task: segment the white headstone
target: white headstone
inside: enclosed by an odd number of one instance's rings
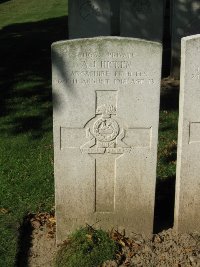
[[[172,46],[171,44],[172,52],[171,73],[171,75],[177,78],[179,78],[180,72],[180,66],[181,42],[181,38],[184,37],[200,33],[200,1],[198,0],[173,0],[172,3],[173,3],[172,24]]]
[[[54,117],[54,141],[57,231],[57,237],[58,243],[66,238],[67,233],[87,223],[96,227],[126,229],[127,234],[134,232],[150,234],[153,228],[153,223],[156,171],[158,126],[161,64],[161,44],[136,39],[111,37],[104,38],[97,38],[66,41],[54,43],[52,47],[53,73]]]
[[[200,35],[187,37],[182,39],[181,64],[181,76],[180,93],[179,116],[178,145],[177,166],[176,189],[175,221],[175,228],[182,232],[200,231],[200,103]]]
[[[120,10],[121,16],[120,35],[125,36],[145,39],[146,40],[150,40],[162,42],[163,30],[164,10],[165,4],[165,0],[122,0]]]
[[[103,0],[105,1],[99,0],[69,0],[69,39],[82,38],[94,37],[99,36],[106,36],[115,35],[119,34],[119,9],[120,3],[119,5],[119,0]]]

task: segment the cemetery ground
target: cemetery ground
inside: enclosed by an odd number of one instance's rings
[[[0,217],[0,266],[14,266],[14,263],[17,259],[17,252],[20,246],[19,239],[18,240],[20,226],[26,214],[43,210],[50,211],[54,205],[53,160],[52,133],[52,112],[51,89],[51,65],[50,46],[52,42],[60,39],[64,39],[66,35],[67,23],[66,17],[67,7],[66,1],[28,1],[23,0],[19,1],[8,1],[0,2],[0,42],[1,47],[0,56],[1,67],[0,70],[0,127],[1,137],[0,146]]]
[[[46,0],[41,1],[37,0],[14,0],[12,1],[0,1],[0,78],[0,167],[0,266],[4,267],[15,266],[27,266],[29,249],[33,240],[37,240],[43,244],[39,247],[44,249],[48,258],[48,245],[50,254],[55,243],[54,231],[51,236],[48,226],[54,228],[55,224],[53,219],[54,197],[53,156],[52,121],[51,69],[50,45],[55,41],[67,38],[67,5],[66,1]],[[177,81],[166,79],[162,83],[159,137],[157,181],[154,233],[173,226],[174,191],[175,180],[176,151],[179,85]],[[32,226],[30,218],[36,223]],[[44,218],[44,223],[41,228],[41,222]],[[32,232],[34,239],[30,240]],[[39,230],[40,235],[36,234]],[[123,242],[127,241],[120,238]],[[37,225],[37,217],[39,221]]]

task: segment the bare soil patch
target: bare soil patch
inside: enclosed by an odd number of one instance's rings
[[[193,266],[200,267],[200,233],[182,234],[178,234],[172,229],[168,229],[156,234],[150,239],[149,239],[135,233],[131,239],[125,237],[125,235],[115,231],[111,232],[111,237],[120,245],[121,249],[116,256],[116,260],[105,262],[102,267],[115,267],[140,266],[144,267],[155,266],[184,267]],[[56,247],[55,230],[56,223],[53,215],[46,213],[41,213],[30,217],[30,222],[32,227],[31,244],[28,255],[28,260],[27,262],[29,267],[41,267],[43,266],[52,267],[55,253],[58,248]]]

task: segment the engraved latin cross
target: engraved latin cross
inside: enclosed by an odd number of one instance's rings
[[[117,117],[117,96],[118,92],[114,90],[110,91],[106,90],[102,91],[96,91],[96,115],[86,123],[84,128],[88,141],[79,146],[81,152],[90,155],[95,161],[95,212],[114,212],[115,207],[114,206],[114,184],[116,173],[116,159],[120,157],[125,153],[130,153],[135,146],[144,147],[150,147],[151,131],[151,127],[147,128],[128,128],[121,119]],[[70,144],[70,138],[75,138],[69,134],[72,129],[65,128],[69,141],[66,143]],[[66,148],[73,148],[69,144]],[[75,129],[79,132],[83,129]]]

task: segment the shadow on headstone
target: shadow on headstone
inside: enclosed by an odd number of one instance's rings
[[[176,78],[179,78],[180,70],[180,58],[181,42],[181,38],[187,36],[196,34],[200,33],[200,1],[198,0],[189,1],[187,0],[174,0],[173,3],[172,24],[172,56],[171,71],[171,75]]]
[[[104,0],[106,1],[98,0],[69,0],[69,39],[94,37],[101,36],[106,36],[119,35],[120,8],[120,4],[119,0]]]
[[[163,34],[163,26],[164,16],[165,4],[165,0],[153,0],[155,1],[147,0],[122,0],[120,10],[120,35],[125,36],[144,39],[146,40],[162,42]]]
[[[68,67],[65,61],[64,61],[62,53],[66,52],[65,51],[61,51],[63,52],[59,54],[58,52],[52,49],[51,58],[53,59],[55,58],[54,62],[52,59],[53,64],[52,67],[57,70],[56,71],[59,78],[54,82],[57,84],[63,84],[67,91],[67,89],[71,91],[72,94],[73,92],[73,87],[70,83],[69,76],[69,72]],[[59,96],[54,93],[53,92],[54,107],[58,109],[62,99],[60,98],[59,100]],[[60,70],[59,68],[58,70],[58,66],[61,66]]]
[[[165,12],[164,13],[163,32],[163,48],[162,67],[162,77],[167,77],[170,75],[171,61],[171,34],[170,17],[171,11],[170,4],[170,0],[166,0]]]

